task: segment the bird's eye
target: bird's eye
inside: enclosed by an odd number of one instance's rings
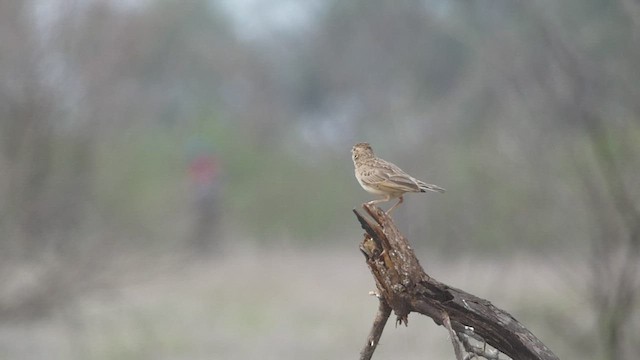
[[[354,157],[354,159],[358,159],[359,155],[357,154],[355,154]]]

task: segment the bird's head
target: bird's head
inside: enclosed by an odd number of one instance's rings
[[[355,145],[354,145],[351,151],[352,153],[352,157],[354,164],[368,158],[372,158],[374,156],[373,151],[371,147],[368,143],[359,143]]]

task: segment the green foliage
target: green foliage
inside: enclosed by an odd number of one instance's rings
[[[256,234],[263,235],[289,235],[300,241],[321,236],[326,236],[336,230],[336,224],[344,225],[344,215],[336,211],[336,204],[343,204],[349,193],[349,189],[356,189],[351,178],[351,169],[346,174],[343,168],[338,168],[329,160],[319,161],[314,159],[310,162],[281,146],[265,146],[262,142],[250,141],[251,137],[246,131],[230,123],[221,123],[211,119],[204,119],[197,124],[198,134],[210,140],[222,164],[223,182],[224,211],[231,222]],[[344,154],[348,161],[348,150]]]
[[[125,136],[106,139],[101,142],[96,162],[96,194],[98,198],[98,204],[107,219],[114,225],[156,240],[165,239],[170,235],[176,236],[176,224],[180,224],[179,211],[184,209],[188,200],[183,185],[186,174],[186,165],[184,157],[184,138],[180,133],[161,127],[153,127],[133,130]]]

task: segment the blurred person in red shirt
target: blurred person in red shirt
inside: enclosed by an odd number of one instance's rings
[[[211,145],[199,138],[194,138],[189,141],[188,146],[188,171],[193,200],[194,221],[189,245],[196,253],[208,252],[213,248],[216,242],[215,233],[218,226],[220,196],[219,191],[220,186],[219,181],[220,166]]]

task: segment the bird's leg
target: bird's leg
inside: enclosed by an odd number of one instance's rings
[[[379,203],[384,202],[391,200],[390,196],[386,195],[384,198],[378,199],[373,200],[366,203],[368,205],[374,205]]]
[[[386,213],[388,215],[399,205],[402,203],[403,203],[403,196],[400,196],[399,199],[399,201],[390,208]]]

